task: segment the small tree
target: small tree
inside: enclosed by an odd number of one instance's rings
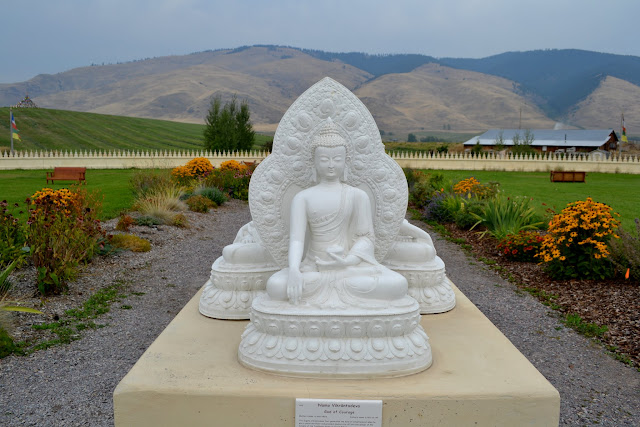
[[[504,150],[504,140],[503,131],[501,130],[498,134],[494,142],[494,150],[496,151],[500,151]]]
[[[417,142],[417,139],[415,135],[416,134],[410,133],[409,132],[407,142]]]
[[[517,132],[514,136],[513,141],[514,145],[511,151],[515,154],[523,154],[521,155],[533,153],[534,151],[531,147],[531,145],[534,140],[534,136],[532,132],[528,129],[526,129],[522,138]]]
[[[204,145],[206,149],[219,151],[226,150],[232,151],[239,150],[249,150],[253,146],[255,133],[250,122],[250,114],[247,102],[243,101],[238,109],[236,96],[234,95],[231,101],[222,106],[221,96],[217,96],[213,98],[206,118],[205,119],[206,126],[204,130]]]
[[[483,150],[479,140],[478,140],[475,145],[471,148],[471,153],[472,157],[477,156],[479,156],[482,152]]]

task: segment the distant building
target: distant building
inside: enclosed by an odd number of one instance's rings
[[[535,150],[542,152],[591,152],[597,150],[607,152],[618,149],[618,139],[613,129],[583,130],[553,130],[539,129],[529,131],[533,137],[533,141],[530,146]],[[491,129],[481,135],[472,138],[464,143],[465,148],[470,149],[479,143],[483,148],[490,149],[494,149],[501,132],[504,147],[507,148],[514,145],[513,140],[514,135],[518,134],[521,142],[524,138],[525,130],[519,129]]]

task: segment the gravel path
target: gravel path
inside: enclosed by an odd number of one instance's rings
[[[250,219],[247,203],[232,201],[208,215],[188,213],[192,228],[184,230],[168,227],[158,230],[136,229],[152,241],[153,249],[145,254],[126,253],[89,266],[78,281],[78,286],[93,288],[120,280],[130,283],[128,292],[141,293],[113,305],[110,313],[100,319],[107,327],[86,332],[83,338],[70,344],[37,352],[28,357],[10,357],[0,360],[0,425],[113,426],[112,393],[117,384],[177,313],[207,280],[212,262],[234,238],[237,230]],[[561,326],[554,313],[527,294],[518,293],[515,287],[467,256],[455,245],[441,239],[432,233],[439,254],[446,263],[449,277],[517,347],[561,393],[561,425],[640,425],[640,373],[607,356],[601,347]],[[121,309],[121,305],[130,305],[132,309]]]

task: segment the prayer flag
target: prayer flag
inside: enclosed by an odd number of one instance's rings
[[[15,122],[15,119],[12,112],[10,112],[11,125],[13,129],[18,130]]]
[[[622,133],[621,140],[624,142],[628,142],[628,139],[626,133],[626,128],[624,122],[624,117],[623,120],[622,129]]]
[[[19,141],[21,141],[21,139],[18,132],[20,132],[19,131],[16,124],[15,119],[12,112],[10,112],[11,128],[12,135],[13,139],[15,139]]]

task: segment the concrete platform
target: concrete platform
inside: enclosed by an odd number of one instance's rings
[[[205,317],[198,312],[199,291],[147,350],[114,391],[115,425],[120,426],[205,425],[210,426],[295,426],[295,398],[383,400],[383,426],[434,425],[523,425],[558,426],[560,399],[558,392],[510,342],[455,286],[457,307],[447,313],[422,316],[422,324],[430,338],[434,363],[427,371],[405,377],[386,379],[334,380],[316,380],[284,377],[251,370],[240,365],[236,359],[240,336],[248,321],[216,320]]]

